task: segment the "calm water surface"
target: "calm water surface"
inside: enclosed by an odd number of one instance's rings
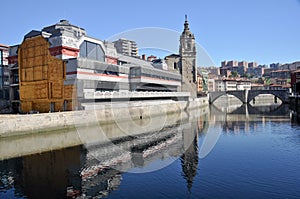
[[[159,136],[152,134],[120,140],[115,140],[111,145],[89,145],[73,147],[55,151],[4,160],[0,162],[0,198],[300,198],[300,127],[296,120],[290,113],[286,106],[273,106],[263,107],[243,106],[225,110],[221,107],[211,106],[208,113],[203,114],[180,125],[176,125],[162,130]]]

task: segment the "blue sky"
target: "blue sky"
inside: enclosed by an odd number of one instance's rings
[[[197,43],[203,47],[209,55],[215,65],[219,66],[222,60],[237,60],[256,61],[260,64],[269,64],[275,62],[287,63],[300,60],[300,0],[205,0],[183,1],[158,0],[146,1],[88,0],[84,1],[58,0],[47,1],[27,0],[16,0],[0,2],[2,15],[0,38],[0,43],[10,45],[21,43],[24,35],[33,29],[39,30],[44,27],[55,23],[62,19],[67,19],[73,24],[85,28],[89,36],[104,40],[122,32],[138,28],[151,27],[157,27],[182,32],[185,14],[188,15],[191,30],[195,35]]]

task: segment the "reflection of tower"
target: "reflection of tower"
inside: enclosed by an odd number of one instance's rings
[[[195,38],[193,33],[191,32],[189,28],[189,24],[187,20],[187,16],[185,16],[184,30],[181,35],[180,38],[180,46],[179,48],[180,60],[179,64],[180,68],[180,72],[182,76],[182,85],[181,90],[185,92],[189,92],[191,93],[191,97],[196,97],[197,95],[197,80],[196,59],[196,55]]]
[[[190,128],[184,128],[183,131],[183,144],[185,152],[182,156],[181,159],[183,173],[184,177],[187,181],[187,186],[190,191],[191,188],[193,183],[194,177],[195,177],[197,173],[198,161],[198,149],[197,145],[198,139],[198,127],[196,122],[193,123],[192,122]]]

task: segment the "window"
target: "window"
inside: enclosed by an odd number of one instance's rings
[[[105,69],[104,74],[108,75],[112,75],[117,76],[119,75],[118,72],[110,71],[106,70]]]
[[[187,49],[190,50],[191,50],[191,45],[188,41],[187,45]]]
[[[80,57],[88,58],[89,59],[101,61],[105,61],[105,57],[104,52],[101,46],[98,44],[87,41],[84,41],[80,46]]]
[[[18,73],[14,73],[13,76],[13,83],[15,84],[19,83],[19,77]]]
[[[177,64],[178,63],[174,62],[174,69],[178,70],[177,69]]]

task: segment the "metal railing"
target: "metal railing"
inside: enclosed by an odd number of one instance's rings
[[[190,97],[190,93],[188,92],[144,92],[140,92],[132,91],[134,92],[126,91],[108,91],[100,92],[102,91],[91,92],[87,91],[89,92],[84,92],[84,98],[87,99],[108,99],[127,98],[148,98],[167,97],[175,97],[173,98],[180,97]]]

